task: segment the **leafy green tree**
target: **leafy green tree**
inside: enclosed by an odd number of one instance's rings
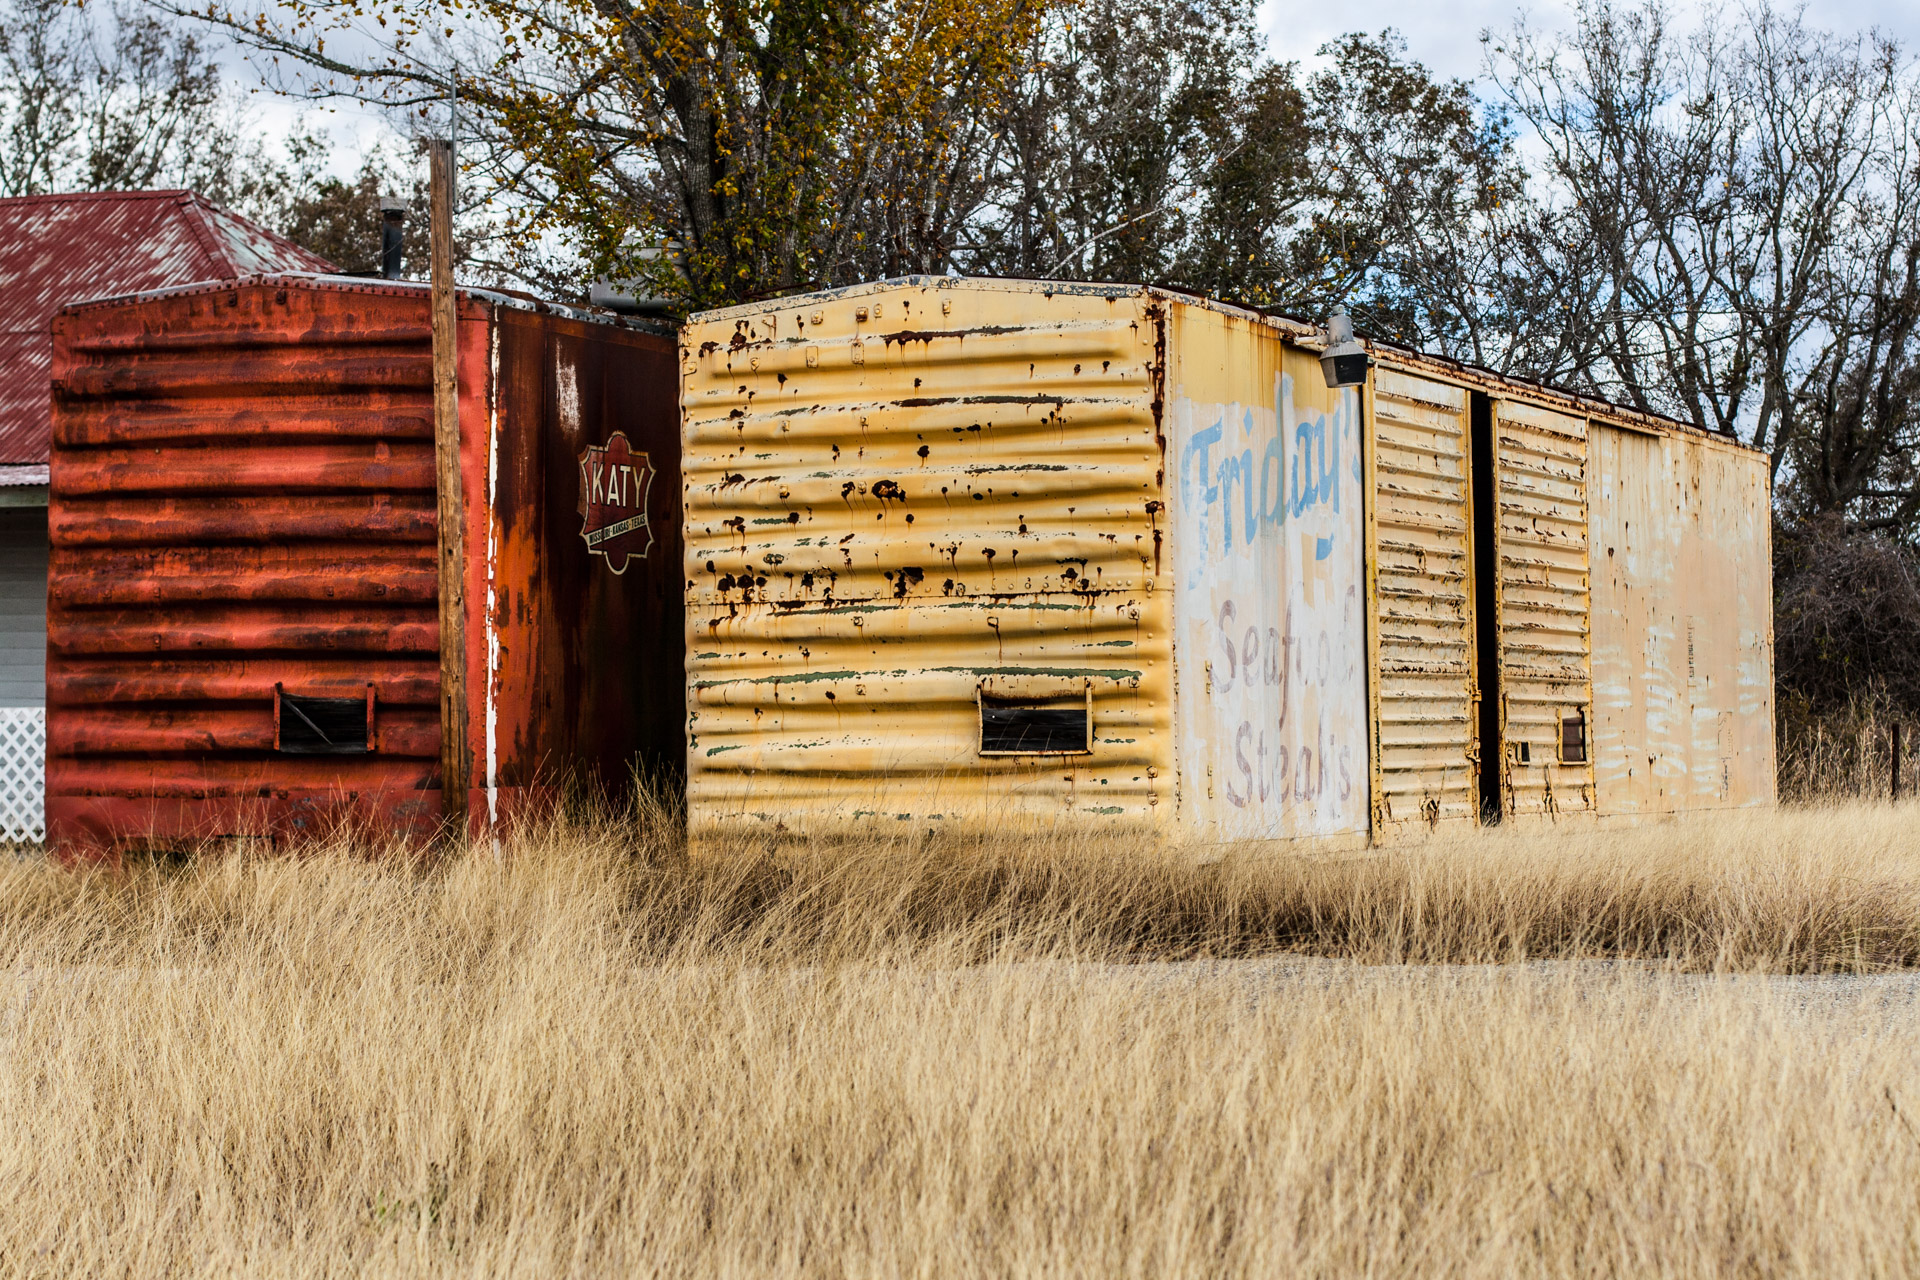
[[[386,0],[298,0],[249,12],[214,6],[193,12],[222,26],[243,44],[319,74],[287,86],[315,95],[341,94],[427,114],[457,98],[465,180],[492,200],[509,240],[525,249],[557,236],[590,269],[645,276],[690,305],[709,305],[858,276],[876,256],[870,205],[910,191],[926,209],[938,209],[974,114],[1008,73],[1038,12],[1035,0],[693,0]],[[951,214],[925,230],[912,218],[895,228],[892,256],[915,261],[928,256],[914,238],[945,234]],[[369,16],[382,34],[358,57],[341,52]],[[642,258],[642,248],[677,241],[678,257]]]
[[[1495,361],[1509,349],[1497,329],[1517,308],[1510,299],[1527,278],[1513,245],[1528,216],[1524,178],[1505,116],[1482,105],[1464,82],[1436,80],[1393,34],[1348,37],[1322,50],[1330,65],[1303,81],[1296,66],[1267,60],[1249,0],[1201,0],[1169,7],[1140,0],[1095,0],[1052,12],[1037,33],[1017,89],[1002,99],[998,169],[958,263],[962,269],[998,274],[1155,281],[1315,317],[1346,306],[1377,334]]]
[[[1090,0],[1050,11],[1031,39],[1020,78],[1002,98],[995,130],[1004,141],[992,157],[994,171],[959,259],[961,269],[993,274],[1185,283],[1194,276],[1196,230],[1209,190],[1221,193],[1238,179],[1245,195],[1274,175],[1248,164],[1256,156],[1298,156],[1302,147],[1287,68],[1270,68],[1264,93],[1250,101],[1245,93],[1262,58],[1253,5],[1246,0]],[[1232,213],[1219,206],[1212,234],[1244,236],[1250,210]],[[1275,124],[1293,130],[1251,146],[1257,127]],[[1256,210],[1287,197],[1262,194]],[[1239,157],[1232,178],[1223,168]]]
[[[1349,35],[1321,50],[1332,62],[1307,85],[1317,190],[1311,225],[1295,238],[1277,290],[1297,304],[1350,307],[1361,325],[1380,336],[1489,364],[1501,362],[1511,325],[1521,318],[1509,302],[1510,283],[1502,273],[1502,247],[1526,216],[1526,179],[1505,114],[1482,105],[1467,82],[1436,80],[1423,65],[1407,57],[1404,40],[1390,31],[1375,37]]]

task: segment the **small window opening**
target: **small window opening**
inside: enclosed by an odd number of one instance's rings
[[[1587,762],[1586,725],[1583,711],[1575,711],[1560,720],[1560,759],[1562,763],[1583,763]]]
[[[375,702],[373,686],[369,685],[365,697],[321,697],[290,694],[276,683],[274,709],[275,751],[291,754],[345,754],[366,753],[372,751]]]
[[[1518,764],[1530,765],[1530,743],[1524,740],[1517,743],[1516,748]]]
[[[1078,704],[1064,700],[1020,701],[980,696],[980,755],[1056,755],[1091,753],[1091,689]]]

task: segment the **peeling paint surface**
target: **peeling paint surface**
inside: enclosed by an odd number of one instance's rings
[[[1603,815],[1659,814],[1772,803],[1775,791],[1768,475],[1764,456],[1698,436],[1613,429],[1597,424],[1593,436],[1594,640],[1593,665],[1599,804]]]
[[[1140,290],[926,279],[866,286],[695,316],[682,333],[683,457],[685,461],[689,816],[692,836],[723,829],[778,831],[1003,829],[1007,824],[1149,826],[1172,820],[1171,560],[1162,476],[1164,441],[1156,402],[1164,304]],[[1083,755],[982,755],[982,699],[1053,708],[1084,706],[1091,690],[1093,751]]]
[[[1631,757],[1650,752],[1677,808],[1770,798],[1772,713],[1764,456],[1626,411],[1382,345],[1367,395],[1325,388],[1311,327],[1153,288],[911,277],[694,316],[680,344],[684,477],[688,791],[691,834],[976,831],[1037,827],[1158,832],[1196,841],[1312,837],[1377,842],[1480,819],[1483,767],[1510,820],[1530,824],[1659,811]],[[1010,751],[987,727],[1027,713],[1085,726],[1091,736]],[[1675,622],[1695,574],[1730,582],[1711,619]],[[1652,438],[1671,453],[1628,457],[1632,442]],[[1689,474],[1697,497],[1683,501],[1662,488]]]
[[[1502,792],[1508,817],[1526,820],[1594,810],[1592,748],[1576,753],[1563,752],[1562,727],[1571,719],[1591,723],[1587,470],[1587,418],[1515,400],[1500,400],[1493,411],[1497,456],[1498,613],[1503,751]]]
[[[1328,390],[1316,360],[1258,321],[1183,307],[1176,312],[1172,451],[1178,479],[1173,488],[1182,829],[1200,840],[1280,838],[1364,833],[1368,825],[1366,642],[1363,589],[1364,514],[1358,393]]]
[[[1379,670],[1377,744],[1380,791],[1376,817],[1382,827],[1478,821],[1471,543],[1468,398],[1463,387],[1382,367],[1375,372],[1375,601],[1376,651]]]

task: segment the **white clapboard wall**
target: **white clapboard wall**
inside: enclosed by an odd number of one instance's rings
[[[41,841],[44,837],[45,754],[45,682],[48,531],[46,506],[0,506],[0,841]],[[0,502],[16,496],[0,489]]]

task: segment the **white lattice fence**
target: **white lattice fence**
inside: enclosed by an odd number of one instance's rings
[[[40,842],[45,838],[46,716],[42,707],[0,707],[0,840]]]

